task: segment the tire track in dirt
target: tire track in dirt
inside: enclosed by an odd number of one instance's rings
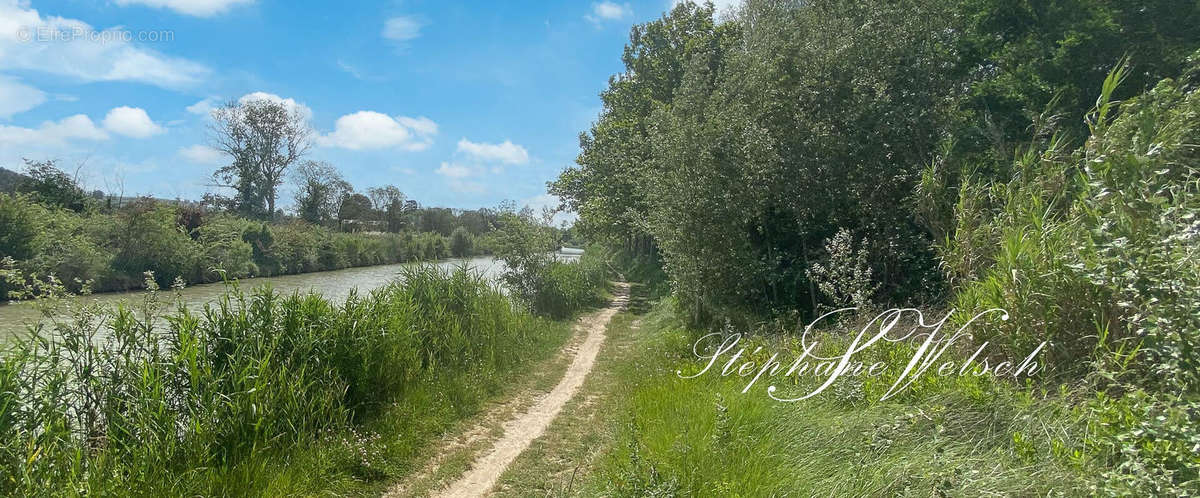
[[[510,464],[536,439],[541,436],[563,407],[577,392],[592,369],[605,338],[605,331],[613,316],[625,307],[628,301],[629,287],[628,283],[619,283],[614,300],[605,308],[583,318],[576,326],[586,333],[562,379],[551,391],[543,396],[527,411],[505,422],[503,426],[503,435],[486,454],[476,459],[466,473],[448,487],[436,492],[435,496],[450,498],[475,497],[487,495]],[[403,496],[403,488],[398,486],[386,496]]]

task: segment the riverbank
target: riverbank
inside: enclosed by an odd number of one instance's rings
[[[18,271],[21,282],[47,281],[51,275],[69,291],[75,293],[139,290],[144,287],[147,272],[151,272],[158,287],[167,288],[179,281],[189,285],[243,278],[300,274],[386,264],[440,260],[451,256],[466,257],[490,253],[486,224],[475,227],[475,232],[449,225],[438,227],[439,231],[421,228],[411,223],[390,232],[348,232],[302,220],[270,221],[243,218],[231,213],[188,204],[170,204],[147,198],[113,209],[82,205],[79,210],[68,209],[32,195],[0,193],[0,271]],[[0,277],[0,299],[21,298],[20,285]]]
[[[100,316],[86,310],[68,320],[53,320],[54,339],[13,344],[0,358],[0,478],[7,495],[37,495],[55,490],[78,494],[209,495],[283,495],[331,492],[343,494],[389,483],[412,471],[412,458],[433,439],[460,420],[477,412],[485,401],[517,380],[526,367],[551,357],[569,335],[570,323],[534,317],[483,277],[464,268],[449,270],[425,266],[406,269],[399,281],[339,303],[314,295],[283,296],[263,289],[247,295],[236,289],[199,314],[183,309],[166,315],[167,328],[158,328],[162,292],[150,294],[141,308],[106,311],[109,337],[100,345],[91,340]]]
[[[344,301],[355,290],[362,295],[389,283],[401,275],[405,268],[431,264],[443,269],[449,270],[461,265],[481,274],[490,282],[496,282],[504,269],[503,263],[489,256],[468,258],[452,258],[431,262],[399,263],[358,267],[280,276],[237,279],[237,286],[247,291],[267,285],[276,292],[285,295],[295,292],[318,294],[334,302]],[[35,323],[42,319],[41,310],[31,302],[0,303],[0,343],[25,331],[28,323]],[[212,303],[229,290],[229,285],[222,282],[191,285],[172,293],[185,307],[194,312],[200,312],[205,304]],[[66,297],[70,305],[75,308],[92,304],[108,307],[122,306],[133,307],[142,301],[146,291],[137,291],[95,293],[85,296]]]

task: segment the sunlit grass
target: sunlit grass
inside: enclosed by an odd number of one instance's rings
[[[615,379],[607,388],[615,393],[600,397],[611,436],[596,468],[585,479],[581,495],[632,496],[900,496],[1087,494],[1096,470],[1086,445],[1086,411],[1072,400],[1073,394],[968,377],[954,380],[930,376],[904,396],[886,401],[873,401],[888,387],[872,385],[871,381],[842,383],[810,400],[786,404],[768,398],[763,384],[742,395],[747,378],[707,375],[694,379],[680,379],[674,370],[696,368],[698,361],[689,357],[694,333],[685,330],[666,305],[659,304],[642,318],[638,331],[612,331],[611,335],[633,334],[633,353],[612,367]],[[632,320],[616,320],[617,327],[629,327]],[[777,344],[777,338],[760,338],[761,343]]]
[[[461,268],[449,272],[428,266],[409,269],[400,282],[336,305],[316,295],[283,296],[261,289],[247,295],[236,289],[198,314],[180,308],[160,320],[162,295],[152,293],[141,310],[85,308],[66,321],[49,316],[31,340],[11,344],[0,360],[0,487],[9,495],[69,494],[208,495],[279,495],[301,493],[361,493],[379,489],[411,471],[412,459],[426,444],[459,420],[474,413],[521,372],[521,367],[553,354],[570,333],[570,324],[533,317],[481,276]]]

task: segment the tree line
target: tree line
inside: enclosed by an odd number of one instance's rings
[[[1134,65],[1112,98],[1123,101],[1182,71],[1199,44],[1195,2],[1163,1],[1131,3],[1099,1],[1014,3],[1001,0],[877,2],[750,0],[725,23],[713,19],[713,6],[682,2],[658,20],[634,26],[622,55],[625,71],[612,77],[601,95],[603,110],[591,129],[581,135],[579,160],[548,187],[580,215],[578,231],[663,261],[682,304],[699,323],[716,315],[798,309],[812,315],[822,307],[843,305],[851,295],[898,304],[938,303],[951,292],[936,249],[954,234],[950,221],[958,186],[966,178],[1003,179],[1011,174],[1011,162],[1033,138],[1051,136],[1077,147],[1089,137],[1082,117],[1093,107],[1107,72],[1126,56]],[[854,275],[870,275],[858,289],[835,290],[832,280]],[[838,261],[861,261],[852,271]],[[946,188],[930,191],[930,180]]]
[[[208,195],[200,202],[125,196],[121,193],[87,192],[74,176],[61,169],[54,161],[26,161],[23,175],[3,169],[4,189],[0,193],[0,268],[20,277],[21,282],[0,282],[0,300],[11,290],[33,282],[57,281],[71,292],[126,290],[143,286],[146,272],[152,272],[158,285],[211,282],[226,279],[332,270],[349,267],[490,254],[502,209],[458,210],[421,206],[393,186],[375,187],[358,194],[330,164],[304,161],[289,175],[298,183],[296,212],[270,211],[276,190],[266,188],[289,171],[279,159],[265,159],[255,164],[272,163],[274,172],[260,177],[255,168],[242,168],[245,179],[233,183],[246,187],[231,197]],[[248,108],[273,107],[250,102]]]
[[[497,219],[496,210],[459,211],[446,208],[423,208],[394,185],[371,187],[362,192],[356,191],[335,166],[325,161],[305,159],[312,146],[313,131],[305,113],[285,103],[267,99],[253,99],[241,101],[229,101],[211,112],[209,140],[213,148],[223,153],[229,163],[213,171],[211,185],[231,191],[233,194],[207,193],[202,204],[238,214],[246,218],[264,220],[281,219],[287,216],[277,206],[280,188],[290,179],[294,187],[294,216],[308,223],[349,231],[375,231],[398,232],[408,229],[440,233],[448,237],[459,225],[475,237],[487,232]]]
[[[831,308],[917,306],[966,310],[1007,309],[1012,319],[974,326],[975,337],[1020,358],[1047,340],[1045,385],[1061,381],[1084,393],[1067,399],[1089,414],[1086,447],[1105,470],[1092,492],[1119,495],[1189,495],[1200,489],[1193,428],[1200,405],[1200,313],[1195,312],[1200,286],[1200,163],[1196,146],[1200,139],[1200,4],[1191,1],[1005,0],[941,1],[748,0],[727,19],[714,20],[713,6],[682,2],[660,19],[633,27],[622,57],[626,69],[609,80],[599,118],[580,138],[580,157],[549,188],[581,216],[576,228],[584,235],[619,247],[636,260],[660,262],[679,310],[695,325],[775,323],[798,316],[803,322]]]

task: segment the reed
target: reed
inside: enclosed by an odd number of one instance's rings
[[[555,348],[566,336],[567,325],[533,317],[480,275],[463,267],[450,271],[422,265],[407,270],[397,282],[365,295],[353,295],[339,305],[315,295],[282,295],[266,287],[246,293],[235,285],[219,300],[196,314],[176,304],[148,278],[149,292],[140,307],[108,309],[92,306],[74,310],[66,320],[47,310],[47,321],[32,327],[28,339],[9,344],[0,356],[0,489],[6,495],[81,494],[239,494],[265,491],[278,483],[267,470],[299,449],[359,448],[362,455],[348,471],[382,481],[387,473],[365,471],[389,458],[410,454],[431,431],[413,429],[438,425],[422,418],[456,419],[474,411],[498,384],[497,376]],[[362,428],[383,418],[412,430],[389,438],[389,454],[367,455],[378,435],[366,436]],[[404,416],[396,407],[446,408],[440,413],[419,410]],[[431,386],[455,388],[431,393]]]

